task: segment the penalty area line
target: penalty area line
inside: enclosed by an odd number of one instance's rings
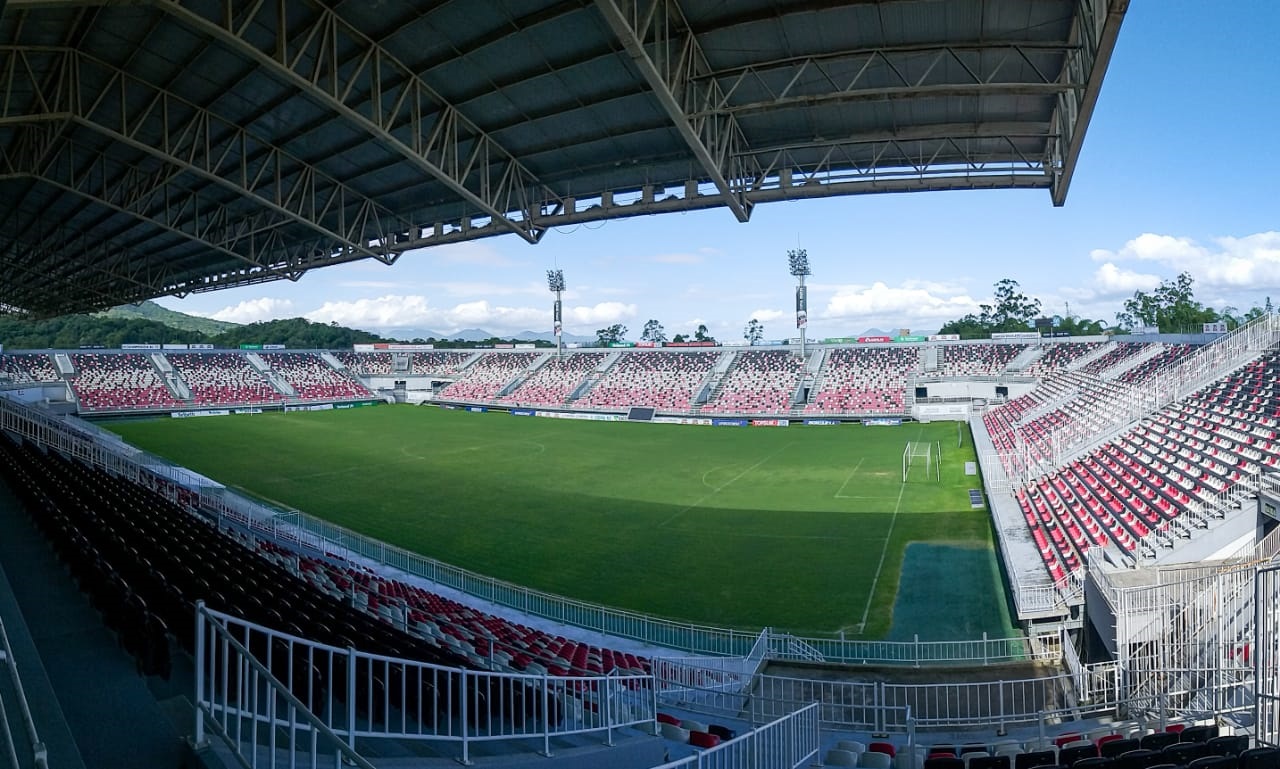
[[[852,478],[857,472],[865,460],[865,456],[859,459],[859,460],[846,478],[844,482],[832,498],[843,498],[843,492]]]

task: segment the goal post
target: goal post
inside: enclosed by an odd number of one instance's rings
[[[902,482],[907,483],[912,477],[914,471],[917,477],[923,467],[923,480],[941,482],[941,441],[907,441],[902,457]]]

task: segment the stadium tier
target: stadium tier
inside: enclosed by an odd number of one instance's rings
[[[1152,535],[1168,531],[1170,522],[1189,513],[1198,513],[1260,467],[1270,468],[1280,464],[1280,399],[1275,391],[1275,381],[1280,372],[1280,357],[1273,351],[1186,398],[1168,406],[1112,440],[1017,490],[1016,497],[1046,567],[1055,581],[1082,568],[1085,551],[1090,547],[1112,545],[1131,553]],[[998,446],[1013,447],[1012,432],[1016,432],[1045,459],[1052,459],[1045,420],[1072,418],[1060,410],[1018,426],[998,409],[987,413],[984,423]],[[1176,359],[1187,351],[1171,347],[1165,354]],[[1108,402],[1106,393],[1089,396],[1094,403]]]
[[[19,384],[35,382],[57,382],[60,378],[49,356],[44,354],[9,354],[0,356],[0,374],[8,378],[14,383]]]
[[[943,345],[940,349],[938,375],[955,377],[978,376],[993,376],[1003,373],[1010,362],[1028,346],[1024,344],[1017,344],[996,343],[994,344],[955,344]]]
[[[411,372],[418,375],[440,375],[449,376],[457,374],[460,368],[471,358],[477,354],[471,351],[418,351],[411,354]]]
[[[192,404],[202,406],[225,405],[256,405],[276,403],[284,399],[283,394],[249,363],[245,355],[234,353],[167,353],[166,358],[190,389]]]
[[[70,381],[81,409],[87,411],[112,411],[117,410],[171,408],[181,404],[164,382],[151,359],[146,355],[127,353],[112,354],[78,353],[69,356],[76,372]]]
[[[388,352],[351,352],[343,351],[334,353],[335,357],[345,366],[353,372],[360,375],[392,375],[393,371],[393,361],[392,354]]]
[[[262,353],[261,358],[277,375],[297,392],[298,397],[309,400],[323,400],[369,398],[374,394],[355,379],[338,371],[315,353]]]
[[[904,412],[905,392],[907,377],[920,371],[920,347],[885,347],[837,348],[828,353],[804,412],[811,414],[897,414]]]
[[[440,394],[440,398],[466,401],[488,401],[494,398],[523,371],[529,368],[543,353],[487,353],[465,368],[458,379],[444,388]]]
[[[515,405],[563,406],[577,390],[607,357],[606,353],[580,353],[568,354],[561,359],[552,357],[525,379],[509,394],[497,399],[499,404]]]
[[[1097,375],[1117,366],[1127,359],[1140,354],[1149,346],[1145,343],[1133,342],[1120,342],[1101,356],[1088,362],[1081,370],[1087,373]]]
[[[1096,351],[1103,344],[1099,342],[1063,342],[1048,346],[1043,355],[1035,360],[1027,369],[1028,374],[1036,376],[1048,376],[1068,366],[1075,361]]]
[[[577,403],[587,407],[621,409],[633,406],[651,406],[661,410],[689,412],[699,388],[709,377],[722,353],[704,351],[675,353],[644,351],[621,355],[617,361]]]
[[[1190,353],[1194,348],[1187,344],[1168,345],[1158,353],[1142,361],[1136,365],[1120,373],[1117,378],[1124,382],[1132,384],[1140,384],[1161,370],[1174,364],[1180,359]]]
[[[804,359],[788,350],[774,350],[760,351],[750,350],[738,354],[727,373],[714,390],[709,400],[701,409],[706,413],[737,414],[775,414],[788,412],[797,390],[804,367]]]

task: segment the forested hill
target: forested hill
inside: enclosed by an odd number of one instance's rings
[[[220,348],[235,348],[242,344],[278,344],[295,349],[349,349],[353,344],[393,341],[370,333],[338,326],[315,323],[299,318],[244,325],[232,325],[226,330],[213,334],[179,328],[154,320],[114,317],[106,315],[74,315],[45,320],[29,320],[0,314],[0,342],[6,350],[29,349],[73,349],[91,346],[117,348],[121,345],[146,343],[173,344],[208,343]]]

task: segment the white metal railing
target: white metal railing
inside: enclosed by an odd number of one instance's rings
[[[14,696],[14,703],[26,734],[27,745],[30,752],[31,764],[40,769],[47,769],[47,752],[44,743],[40,740],[35,722],[33,718],[9,639],[5,630],[3,621],[0,621],[0,663],[6,668]],[[3,736],[10,764],[16,769],[26,765],[26,761],[21,761],[18,752],[18,744],[10,730],[9,718],[3,697],[0,697],[0,732]]]
[[[766,724],[716,746],[679,760],[662,764],[655,769],[683,769],[687,767],[714,769],[755,769],[766,767],[781,769],[793,769],[810,765],[819,758],[820,734],[817,703],[812,703]]]
[[[443,666],[327,645],[248,622],[198,605],[197,609],[196,688],[197,730],[206,722],[217,723],[219,732],[243,751],[258,751],[273,738],[272,725],[280,725],[277,697],[260,690],[274,681],[293,699],[288,701],[316,738],[336,739],[354,751],[356,740],[394,740],[401,744],[421,741],[455,745],[464,764],[470,760],[471,747],[479,742],[539,740],[549,756],[552,738],[597,732],[611,743],[615,730],[645,727],[651,734],[656,720],[656,694],[652,675],[620,675],[569,677],[489,672]]]

